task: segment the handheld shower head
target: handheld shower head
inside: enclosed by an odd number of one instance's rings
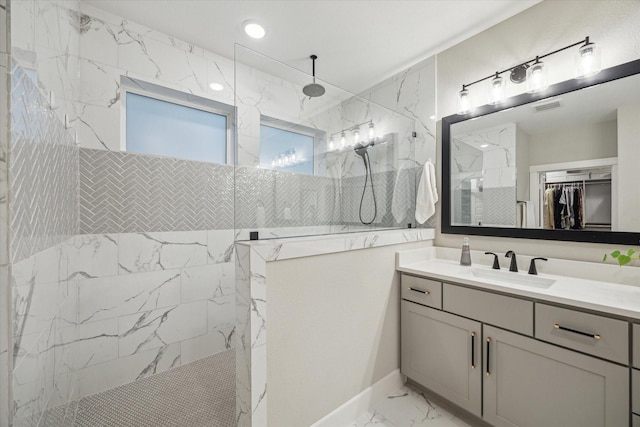
[[[315,55],[311,55],[309,59],[312,59],[312,70],[313,82],[303,87],[303,93],[311,98],[315,97],[319,97],[325,94],[325,89],[322,85],[315,82],[315,61],[318,57]]]
[[[354,150],[356,154],[360,156],[364,159],[365,154],[366,154],[369,147],[373,147],[375,144],[373,140],[365,144],[359,143],[354,146]]]

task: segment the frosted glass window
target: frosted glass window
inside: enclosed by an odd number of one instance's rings
[[[227,156],[227,116],[206,111],[129,92],[126,92],[126,151],[144,154],[149,154],[183,159],[226,164]]]
[[[260,164],[261,168],[278,170],[295,173],[314,175],[314,136],[312,136],[275,127],[264,125],[260,125]]]

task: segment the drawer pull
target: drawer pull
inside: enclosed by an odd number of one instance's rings
[[[490,347],[491,339],[489,336],[486,340],[486,376],[490,376],[491,372],[490,371]]]
[[[430,295],[430,291],[423,290],[414,288],[413,287],[409,287],[408,289],[415,292],[421,293],[425,295]]]
[[[472,332],[471,335],[471,368],[474,369],[475,369],[476,366],[475,361],[475,336],[476,336],[475,332]]]
[[[600,334],[593,334],[580,331],[562,326],[557,323],[555,323],[553,328],[557,329],[585,336],[592,338],[596,340],[600,340],[601,338]]]

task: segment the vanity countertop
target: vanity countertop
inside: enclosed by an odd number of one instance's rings
[[[550,274],[540,274],[536,277],[555,281],[551,286],[545,287],[534,285],[504,282],[512,275],[521,281],[528,280],[526,269],[517,273],[508,271],[508,269],[492,270],[490,265],[475,264],[471,267],[463,266],[456,260],[438,257],[438,248],[426,250],[399,252],[396,261],[398,271],[464,285],[531,298],[542,301],[559,303],[625,317],[640,320],[640,286],[636,286]],[[479,277],[473,272],[477,273],[495,272],[506,279],[499,280],[485,277]]]

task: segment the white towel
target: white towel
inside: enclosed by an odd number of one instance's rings
[[[415,219],[421,224],[427,221],[435,212],[435,205],[439,200],[436,186],[435,169],[433,164],[429,161],[427,161],[423,168],[418,187],[416,198],[416,206]]]
[[[538,228],[536,218],[535,207],[533,201],[527,201],[526,204],[526,222],[525,227],[528,228]]]

